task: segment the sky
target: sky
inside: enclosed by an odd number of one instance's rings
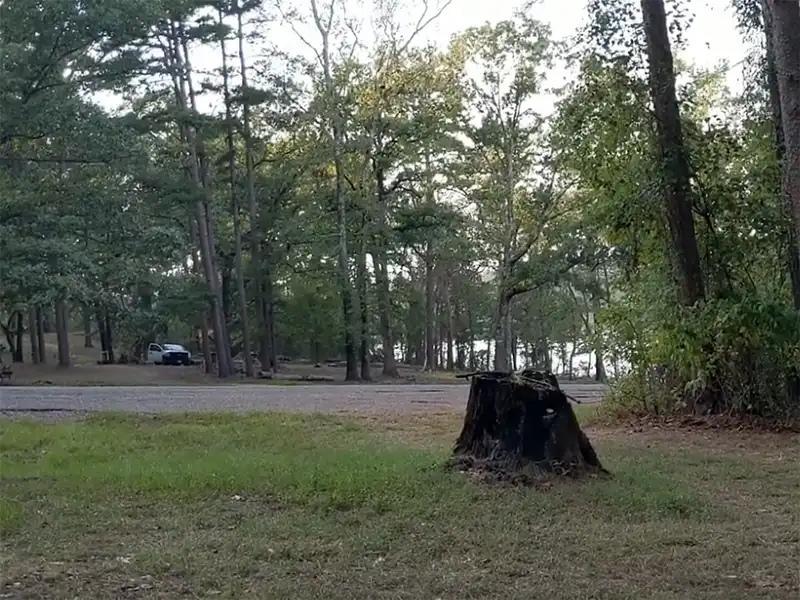
[[[726,0],[691,0],[691,7],[695,14],[695,20],[688,34],[688,49],[684,56],[698,67],[710,69],[716,68],[724,61],[736,66],[727,71],[728,84],[733,92],[741,91],[743,83],[742,65],[738,63],[747,57],[749,50],[735,26],[735,20]],[[455,34],[469,27],[511,18],[520,0],[453,0],[442,16],[430,25],[416,40],[420,43],[434,42],[443,45]],[[556,40],[571,36],[583,23],[587,15],[586,0],[540,0],[531,10],[532,17],[549,24]],[[312,57],[311,49],[298,37],[297,31],[313,44],[320,36],[309,26],[298,25],[294,31],[291,26],[277,24],[272,26],[269,37],[272,42],[288,52]],[[219,52],[216,47],[193,49],[191,62],[199,68],[208,69],[219,65]],[[420,8],[403,12],[409,23],[416,21],[422,9],[422,0],[404,0],[407,6]],[[110,109],[118,107],[121,101],[108,94],[94,98],[102,105]],[[546,114],[552,106],[553,98],[545,96],[537,103],[539,112]],[[563,70],[552,74],[550,81],[553,85],[560,85],[568,75]],[[220,100],[207,99],[205,109],[215,111],[220,109]],[[260,48],[252,44],[247,50],[252,60],[262,53]],[[367,10],[374,0],[353,0]],[[294,0],[293,6],[307,8],[308,0]],[[229,52],[233,52],[235,47],[231,44]],[[438,0],[429,0],[432,6]],[[361,36],[368,37],[366,30]]]
[[[726,0],[690,0],[696,18],[688,36],[688,57],[697,67],[712,69],[726,59],[731,65],[737,63],[747,56],[748,50],[735,26],[735,19]],[[470,27],[511,18],[515,9],[521,4],[520,0],[453,0],[442,16],[429,26],[419,38],[420,42],[434,42],[445,45],[453,35]],[[587,0],[540,0],[529,13],[536,19],[549,24],[555,38],[560,39],[573,35],[584,22],[587,15]],[[303,43],[298,41],[297,36],[289,27],[276,32],[276,42],[301,52],[309,52]],[[742,68],[728,70],[728,84],[734,91],[742,87]],[[407,17],[409,21],[415,21],[422,10],[422,0],[405,0],[409,6],[419,6],[418,10]],[[565,73],[554,73],[554,80],[562,80]],[[296,5],[308,4],[308,0],[295,0]],[[362,0],[363,5],[369,5],[371,0]],[[432,6],[438,0],[429,0]]]

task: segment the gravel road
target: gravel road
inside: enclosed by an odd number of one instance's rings
[[[222,411],[245,412],[276,410],[310,412],[334,412],[343,410],[397,412],[424,408],[445,409],[464,409],[468,392],[467,385],[313,385],[277,386],[240,384],[215,386],[165,387],[0,387],[0,413],[5,415],[42,413],[64,414],[74,412],[111,411],[127,411],[144,413],[201,411]],[[605,387],[599,384],[561,384],[565,392],[583,403],[595,403],[601,401]]]

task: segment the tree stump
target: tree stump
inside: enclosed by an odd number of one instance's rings
[[[572,407],[553,374],[531,371],[517,373],[489,372],[471,374],[471,386],[463,428],[455,445],[454,454],[447,465],[451,468],[472,473],[484,479],[524,484],[535,484],[554,476],[578,477],[610,474],[602,466],[589,440],[580,427]]]

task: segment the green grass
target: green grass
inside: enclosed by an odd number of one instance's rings
[[[449,413],[394,417],[391,422],[357,417],[280,415],[99,416],[73,423],[3,422],[0,437],[0,529],[4,547],[0,596],[27,598],[299,598],[318,599],[593,598],[797,598],[798,533],[795,520],[800,484],[800,465],[787,457],[792,441],[755,443],[751,449],[686,434],[674,439],[591,430],[603,462],[615,473],[614,480],[559,484],[544,490],[487,487],[440,468],[457,433],[460,417]]]

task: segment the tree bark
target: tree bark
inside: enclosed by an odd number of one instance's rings
[[[93,348],[92,322],[91,313],[91,308],[86,304],[83,308],[84,341],[84,348]]]
[[[219,377],[229,377],[235,374],[231,352],[231,338],[228,324],[230,320],[230,270],[226,264],[225,272],[228,288],[224,293],[218,278],[220,272],[212,207],[208,195],[203,197],[203,211],[206,222],[206,233],[211,267],[212,285],[210,289],[216,289],[218,300],[212,302],[211,311],[215,329],[214,341],[217,352],[218,368]],[[204,157],[201,153],[199,163],[202,188],[208,190],[207,175],[207,165]],[[193,91],[191,94],[193,111],[196,111]]]
[[[365,214],[362,220],[360,250],[358,255],[357,272],[358,297],[360,310],[359,315],[359,342],[360,378],[365,381],[372,381],[369,353],[370,349],[369,338],[369,311],[367,293],[367,280],[368,276],[366,264],[367,246],[369,234],[368,222]]]
[[[471,304],[468,300],[467,305],[468,335],[469,355],[469,366],[470,370],[475,370],[477,367],[477,363],[475,351],[475,343],[476,343],[474,330],[475,328]]]
[[[787,232],[789,251],[788,262],[792,285],[794,307],[800,311],[800,6],[797,2],[782,0],[764,0],[764,11],[767,47],[768,81],[772,109],[776,131],[776,154],[782,167],[781,190],[788,222]]]
[[[38,345],[37,324],[36,308],[34,306],[30,306],[28,310],[28,327],[31,352],[31,356],[32,364],[36,365],[40,363],[40,353]]]
[[[37,306],[35,309],[37,346],[39,354],[39,364],[46,364],[46,349],[44,337],[45,333],[44,325],[43,312],[41,306]]]
[[[108,364],[112,364],[116,363],[113,342],[113,337],[112,318],[109,310],[104,310],[104,324],[103,335],[106,341],[107,357]]]
[[[58,366],[66,368],[71,365],[69,346],[69,317],[66,302],[62,299],[58,299],[55,304],[55,314],[58,354]]]
[[[425,355],[424,370],[433,371],[437,368],[436,342],[435,287],[435,257],[434,248],[435,240],[433,234],[430,230],[426,237],[423,259],[425,269],[424,274],[425,304]],[[436,201],[433,184],[432,160],[430,148],[426,148],[424,158],[424,169],[425,187],[424,191],[426,208],[431,211],[435,210]]]
[[[205,373],[209,374],[213,371],[214,362],[212,358],[211,347],[209,339],[210,330],[208,323],[207,309],[204,309],[198,317],[197,323],[199,324],[201,339],[199,340],[201,349],[204,359],[204,369]],[[192,244],[192,265],[193,275],[199,279],[202,278],[201,267],[202,262],[199,251],[200,244],[197,229],[197,222],[193,217],[189,217],[189,227]]]
[[[24,363],[24,346],[23,342],[24,338],[24,319],[22,311],[16,313],[15,318],[15,342],[13,347],[12,358],[13,362],[18,363]]]
[[[245,152],[246,186],[250,227],[249,235],[252,269],[253,286],[255,290],[255,297],[257,308],[257,326],[261,369],[275,372],[277,368],[277,362],[274,355],[274,340],[271,334],[271,322],[269,321],[271,312],[271,299],[267,299],[267,287],[266,274],[262,274],[262,269],[268,270],[262,250],[261,216],[255,191],[255,172],[253,140],[251,124],[251,112],[248,82],[248,70],[245,54],[245,38],[243,30],[242,10],[237,1],[235,6],[237,13],[237,35],[240,72],[243,118],[243,132]]]
[[[224,17],[223,11],[219,9],[219,18],[220,30],[219,41],[222,60],[223,80],[223,95],[225,107],[226,129],[226,140],[228,155],[229,180],[231,200],[231,212],[234,234],[234,259],[237,293],[239,302],[240,324],[242,335],[242,350],[244,357],[244,368],[246,377],[254,377],[253,358],[251,352],[248,309],[243,262],[242,237],[240,221],[236,171],[237,156],[234,141],[234,128],[229,81],[229,75],[224,31],[223,27]]]
[[[376,293],[378,298],[379,322],[381,330],[381,338],[384,355],[382,374],[387,377],[398,377],[398,370],[394,352],[395,344],[391,321],[391,300],[388,276],[387,262],[385,249],[382,247],[373,253],[373,260],[375,265]],[[377,242],[382,246],[384,242]]]
[[[382,167],[376,158],[373,167],[377,191],[377,233],[373,255],[376,283],[376,292],[378,301],[379,317],[384,357],[382,374],[387,377],[399,377],[394,351],[394,339],[392,327],[391,295],[388,271],[387,246],[388,242],[388,231],[387,215],[388,191],[386,190],[385,177]]]
[[[100,339],[103,364],[114,364],[115,360],[115,356],[113,346],[112,322],[110,312],[105,308],[98,308],[96,312],[96,317],[98,329],[98,334]]]
[[[201,153],[194,126],[181,124],[189,155],[188,166],[191,179],[199,192],[203,192],[196,202],[194,208],[201,262],[210,297],[210,307],[217,353],[218,376],[222,378],[229,377],[232,373],[230,357],[230,348],[226,343],[228,336],[222,308],[222,298],[216,265],[216,249],[213,239],[213,233],[209,226],[211,222],[207,200],[205,196],[205,173],[201,171]],[[172,27],[172,56],[174,72],[176,98],[180,108],[197,113],[195,96],[191,78],[192,70],[188,58],[185,36],[181,25]]]
[[[54,333],[55,313],[51,306],[46,309],[42,308],[41,313],[41,320],[44,334]]]
[[[781,165],[781,193],[787,217],[788,263],[792,286],[793,305],[800,312],[800,2],[784,0],[765,0],[764,11],[767,41],[768,74],[772,109],[776,124],[776,153]],[[786,374],[790,401],[794,404],[800,404],[800,370],[795,366]]]
[[[446,366],[447,370],[451,371],[455,370],[454,341],[455,329],[454,302],[451,285],[448,285],[445,294],[447,318],[446,331]]]
[[[432,244],[429,242],[426,249],[425,262],[425,355],[424,370],[431,371],[436,370],[435,331],[435,288],[433,262],[432,252],[431,248]]]
[[[318,54],[323,73],[326,99],[328,103],[328,128],[333,148],[333,159],[335,178],[335,195],[337,208],[338,230],[338,260],[345,339],[344,344],[346,363],[346,380],[353,381],[360,379],[357,356],[356,342],[358,329],[356,325],[353,288],[350,272],[350,262],[348,250],[348,217],[347,200],[344,187],[344,126],[342,122],[340,99],[336,89],[331,58],[330,38],[333,16],[334,4],[330,5],[330,18],[324,18],[319,11],[317,0],[310,0],[314,22],[321,37],[321,47]]]
[[[264,337],[261,342],[267,345],[261,347],[262,361],[265,356],[267,361],[262,364],[262,368],[266,367],[273,372],[277,372],[278,368],[277,351],[277,344],[275,326],[275,321],[274,284],[269,259],[264,262],[262,278],[263,287],[262,298],[263,303],[261,307],[265,329]]]
[[[220,271],[220,276],[222,300],[222,310],[228,334],[227,341],[228,345],[231,345],[230,331],[233,320],[233,292],[234,266],[227,255],[221,255],[217,262],[222,264]]]
[[[13,328],[14,326],[14,319],[15,315],[13,313],[6,324],[0,323],[0,326],[2,329],[8,344],[9,354],[10,352],[13,361],[15,353],[15,346],[16,342]]]
[[[607,377],[602,349],[598,344],[595,349],[595,358],[596,364],[595,381],[604,383],[607,381]]]
[[[650,85],[659,139],[667,217],[671,237],[680,301],[683,305],[690,306],[703,299],[705,294],[703,277],[692,212],[693,201],[688,160],[683,141],[681,121],[675,87],[675,77],[672,52],[668,34],[666,14],[663,0],[641,0],[650,69]]]
[[[607,474],[588,438],[581,429],[571,406],[552,375],[526,370],[519,376],[497,372],[479,374],[473,377],[463,427],[455,445],[454,454],[448,466],[470,471],[492,481],[510,481],[516,483],[534,483],[546,474],[566,475],[573,477],[589,474]]]
[[[101,347],[101,360],[105,365],[108,361],[107,357],[108,355],[108,351],[107,340],[105,334],[105,328],[103,311],[99,308],[97,308],[95,316],[98,330],[98,334]]]
[[[500,289],[497,304],[497,320],[495,340],[494,370],[499,371],[506,371],[511,368],[511,364],[509,351],[510,339],[510,300],[505,293],[504,289]]]
[[[574,359],[576,351],[577,344],[577,340],[573,340],[572,342],[570,354],[569,359],[569,373],[568,377],[570,381],[574,379]]]

